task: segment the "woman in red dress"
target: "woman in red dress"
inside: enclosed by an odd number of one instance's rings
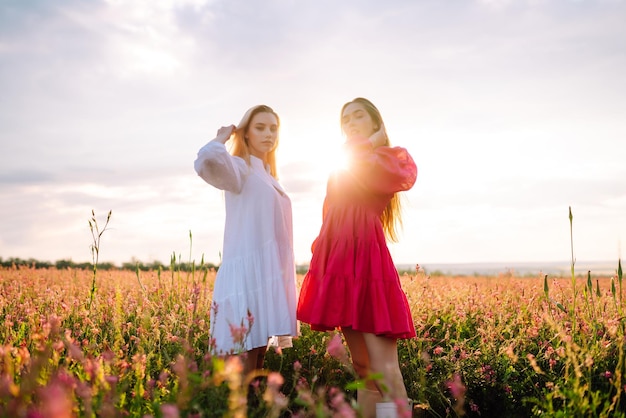
[[[343,106],[341,114],[341,128],[347,139],[344,146],[348,159],[348,167],[334,172],[328,180],[321,230],[312,247],[313,252],[309,270],[302,283],[296,318],[311,325],[312,330],[329,331],[340,327],[349,348],[354,369],[362,379],[373,373],[382,373],[382,382],[369,380],[366,389],[358,391],[357,400],[365,416],[373,416],[375,405],[385,394],[401,405],[407,405],[407,395],[399,365],[397,351],[397,339],[415,337],[415,331],[407,299],[401,287],[399,277],[387,246],[387,239],[396,241],[396,224],[400,222],[399,192],[409,190],[416,180],[417,167],[406,149],[390,146],[380,112],[368,99],[357,98]]]

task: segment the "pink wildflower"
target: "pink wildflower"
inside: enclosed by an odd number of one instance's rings
[[[492,368],[490,365],[483,365],[481,368],[482,375],[484,380],[489,383],[495,383],[496,377],[496,373]]]
[[[327,348],[328,353],[334,358],[340,361],[342,364],[347,365],[349,362],[347,354],[346,349],[342,341],[340,334],[335,333],[332,337],[328,343]]]
[[[71,388],[69,388],[62,382],[57,379],[55,379],[47,386],[40,390],[40,410],[42,416],[46,416],[64,418],[71,418],[73,415],[74,402],[71,393]]]
[[[396,406],[397,414],[398,417],[405,418],[412,418],[411,404],[407,399],[397,398],[394,401],[394,402]]]
[[[271,372],[268,376],[267,381],[268,386],[273,388],[278,389],[283,385],[284,381],[284,380],[283,376],[279,373],[275,372]]]
[[[179,418],[180,414],[177,406],[172,404],[162,404],[160,408],[162,414],[164,418]]]
[[[442,354],[444,350],[441,346],[437,346],[434,350],[435,351],[433,351],[435,355],[440,355]]]
[[[216,348],[216,339],[214,338],[210,338],[209,341],[208,345],[209,349],[209,352]]]
[[[252,327],[254,323],[254,317],[250,311],[248,309],[247,314],[248,328],[252,328]]]
[[[231,356],[226,359],[225,363],[224,374],[227,376],[231,376],[240,375],[243,371],[243,365],[241,359],[237,356]]]
[[[267,377],[267,389],[263,395],[263,399],[269,404],[273,404],[273,409],[281,409],[287,407],[288,403],[288,398],[286,397],[279,391],[281,386],[284,384],[284,378],[280,373],[276,372],[271,372]]]
[[[344,417],[349,418],[356,418],[356,413],[350,406],[346,401],[344,394],[342,391],[335,387],[332,387],[329,392],[330,402],[331,407],[337,412],[334,416]]]
[[[238,327],[232,324],[229,324],[231,336],[234,343],[237,344],[243,344],[244,341],[248,331],[246,327],[242,325]]]
[[[253,388],[255,392],[259,390],[261,381],[258,379],[254,379],[250,384],[251,388]]]
[[[75,344],[70,342],[71,343],[67,343],[67,346],[68,356],[80,362],[84,361],[84,355],[82,350],[81,347]]]
[[[548,362],[549,362],[549,366],[550,370],[553,370],[554,366],[557,364],[557,360],[553,358],[550,358]]]
[[[455,401],[453,408],[457,415],[465,415],[463,410],[465,401],[465,394],[467,390],[466,386],[463,383],[459,374],[455,373],[452,379],[447,381],[446,385]]]
[[[455,399],[460,399],[464,396],[466,392],[466,388],[461,379],[460,375],[457,373],[455,373],[452,379],[447,381],[446,384],[447,387],[450,391],[452,395]]]

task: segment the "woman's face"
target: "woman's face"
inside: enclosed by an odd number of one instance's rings
[[[264,160],[267,153],[271,151],[275,148],[278,135],[278,122],[276,117],[274,114],[266,112],[262,112],[254,115],[245,134],[245,136],[251,155]]]
[[[370,115],[362,104],[357,102],[353,102],[346,106],[344,110],[343,110],[341,123],[343,132],[348,138],[352,138],[356,136],[359,136],[368,138],[380,128],[375,125]]]

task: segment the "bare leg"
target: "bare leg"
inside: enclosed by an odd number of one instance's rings
[[[370,359],[363,333],[347,328],[341,330],[349,348],[354,369],[358,376],[362,379],[366,379],[370,372]],[[365,388],[357,390],[357,401],[364,418],[375,418],[376,404],[382,401],[382,396],[377,386],[375,381],[367,380]]]
[[[243,356],[242,354],[243,371],[244,377],[255,370],[262,368],[263,363],[266,349],[266,347],[260,347],[247,351]],[[261,367],[258,366],[260,363]]]
[[[257,357],[257,361],[255,367],[256,369],[261,370],[263,369],[266,351],[267,351],[267,347],[265,346],[266,347],[261,347],[257,348],[258,352]]]
[[[350,351],[352,362],[356,372],[360,378],[365,378],[371,373],[381,373],[384,377],[382,381],[391,396],[405,398],[407,395],[399,365],[397,347],[397,340],[369,333],[364,333],[347,328],[342,330]],[[375,382],[368,382],[367,388],[373,390],[378,388]]]
[[[383,401],[382,395],[379,390],[372,390],[364,388],[357,390],[357,402],[363,418],[376,418],[376,404]]]
[[[370,364],[371,370],[375,373],[383,373],[383,379],[382,383],[386,386],[387,394],[392,400],[399,400],[408,407],[408,400],[407,394],[399,364],[397,346],[397,340],[364,332],[363,336],[370,358]]]
[[[373,391],[377,390],[384,396],[395,400],[399,399],[408,404],[408,399],[398,360],[397,340],[369,333],[364,333],[350,329],[341,329],[349,347],[355,372],[362,378],[366,378],[371,373],[379,373],[384,376],[381,382],[368,381],[365,388],[370,391],[362,391],[366,398],[364,401],[358,400],[363,410],[365,417],[369,417],[369,403],[373,397]],[[381,400],[380,395],[374,403]],[[366,409],[364,402],[368,404]]]

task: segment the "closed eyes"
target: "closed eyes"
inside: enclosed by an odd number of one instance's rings
[[[356,110],[356,111],[351,114],[352,115],[347,115],[343,117],[342,118],[342,122],[343,124],[347,124],[353,116],[355,119],[359,119],[363,117],[364,115],[364,111],[362,110]]]
[[[255,129],[260,132],[264,131],[266,129],[266,125],[262,124],[257,124],[259,125],[255,125],[254,128]],[[270,132],[275,133],[278,131],[278,126],[276,125],[271,125],[269,128]]]

